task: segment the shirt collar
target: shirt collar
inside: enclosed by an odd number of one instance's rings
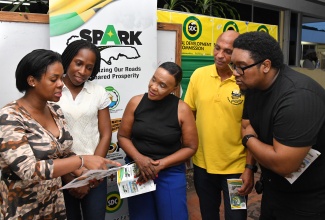
[[[216,71],[211,71],[210,76],[215,78],[216,77],[220,79],[221,79],[221,78],[218,74],[216,66],[214,64],[214,70]],[[227,79],[226,80],[236,81],[235,76],[233,75]]]
[[[87,80],[84,84],[83,88],[81,89],[83,90],[90,94],[91,92],[91,87],[88,81]],[[67,86],[64,84],[62,89],[65,90],[69,90]]]

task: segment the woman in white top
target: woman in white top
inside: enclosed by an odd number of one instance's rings
[[[73,138],[73,143],[72,150],[78,154],[106,156],[110,145],[111,137],[111,123],[109,109],[110,100],[107,93],[104,88],[91,81],[95,78],[99,71],[101,58],[100,52],[96,46],[89,42],[84,40],[76,40],[68,45],[62,54],[62,61],[65,74],[63,78],[64,85],[61,98],[59,103],[65,116],[71,134]],[[106,178],[101,181],[95,181],[86,186],[74,189],[64,190],[64,194],[67,213],[67,218],[71,220],[75,219],[78,220],[82,219],[81,212],[84,220],[90,219],[94,219],[98,220],[105,219],[105,214],[107,187]],[[75,177],[67,175],[63,178],[64,185],[69,182]]]

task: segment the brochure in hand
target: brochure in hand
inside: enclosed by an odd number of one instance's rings
[[[243,196],[239,195],[237,189],[241,187],[243,183],[242,180],[243,179],[227,179],[228,188],[229,192],[230,203],[231,207],[232,210],[241,209],[247,209],[245,196]]]
[[[120,193],[120,197],[121,199],[141,194],[156,190],[156,185],[155,185],[153,180],[150,180],[143,184],[139,185],[137,182],[138,177],[136,177],[136,175],[139,171],[137,165],[134,163],[123,166],[123,168],[118,170],[117,173],[117,185]]]
[[[64,186],[60,188],[61,190],[69,188],[76,188],[89,184],[89,181],[95,179],[99,180],[117,172],[119,170],[123,168],[123,166],[119,167],[114,167],[107,170],[89,170],[82,175],[76,178]]]

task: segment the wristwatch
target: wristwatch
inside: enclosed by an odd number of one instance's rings
[[[247,164],[246,163],[245,168],[247,168],[251,170],[255,173],[257,172],[258,168],[256,165]]]
[[[246,143],[247,145],[247,140],[248,142],[249,138],[254,137],[256,136],[252,134],[247,134],[249,135],[245,135],[242,139],[242,145],[246,148],[247,148]]]

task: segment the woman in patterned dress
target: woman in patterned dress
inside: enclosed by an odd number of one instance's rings
[[[27,54],[19,63],[16,70],[16,86],[19,91],[24,93],[23,97],[4,106],[0,111],[0,165],[2,173],[0,184],[0,219],[66,219],[64,199],[62,191],[58,190],[61,186],[61,176],[69,173],[78,176],[86,169],[107,169],[107,164],[118,165],[120,164],[98,156],[75,155],[71,150],[72,138],[69,132],[62,112],[59,106],[51,102],[58,102],[61,96],[63,84],[62,80],[63,72],[61,57],[58,53],[48,50],[38,49]]]

